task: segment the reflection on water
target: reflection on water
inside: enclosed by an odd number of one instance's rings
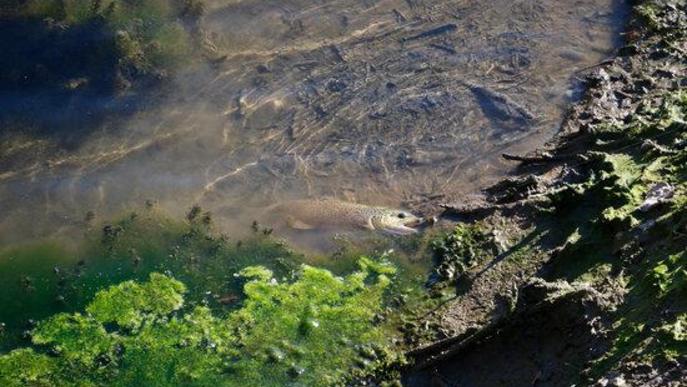
[[[543,143],[557,130],[567,103],[576,95],[575,71],[607,58],[615,45],[624,11],[617,0],[544,1],[392,0],[326,0],[316,1],[216,0],[210,4],[203,26],[227,57],[222,63],[189,69],[163,92],[156,107],[140,109],[127,118],[106,122],[88,133],[77,148],[65,150],[46,138],[7,137],[0,152],[0,243],[40,237],[80,233],[90,222],[105,219],[151,199],[171,213],[180,214],[195,202],[214,213],[216,222],[229,234],[243,232],[267,205],[287,199],[329,196],[362,202],[416,208],[432,198],[459,198],[506,172],[509,166],[499,160],[499,153],[525,151]]]

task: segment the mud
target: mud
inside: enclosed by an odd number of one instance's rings
[[[522,154],[504,154],[505,159],[519,163],[511,176],[468,200],[457,199],[440,205],[447,217],[501,232],[511,243],[505,254],[485,253],[488,258],[449,283],[448,291],[457,294],[423,321],[427,328],[420,337],[434,336],[438,341],[424,342],[408,353],[416,362],[406,373],[406,385],[594,385],[603,386],[684,385],[685,346],[660,336],[661,328],[686,310],[680,291],[662,298],[655,294],[650,272],[665,254],[684,251],[684,240],[672,231],[684,228],[684,208],[669,204],[658,204],[662,199],[674,204],[675,185],[684,186],[684,174],[678,157],[646,181],[631,186],[644,192],[635,202],[630,201],[631,216],[613,212],[629,200],[618,198],[626,171],[609,169],[618,175],[594,189],[594,177],[609,170],[604,164],[607,157],[635,157],[648,165],[659,157],[684,154],[684,124],[668,120],[668,131],[659,120],[648,113],[686,86],[687,66],[684,61],[684,24],[679,23],[687,13],[683,4],[659,1],[643,1],[624,34],[628,40],[615,59],[603,61],[585,71],[587,91],[582,101],[572,106],[561,128],[561,133],[545,147]],[[551,280],[568,279],[543,288],[586,288],[596,301],[589,303],[575,297],[541,308],[522,302],[522,295],[545,283],[536,277]],[[646,333],[631,333],[639,326],[647,326]],[[676,282],[671,289],[680,289],[682,282]]]
[[[406,378],[405,384],[416,386],[437,386],[556,385],[567,385],[575,382],[587,362],[599,354],[607,344],[599,329],[603,327],[598,320],[602,310],[609,305],[599,294],[590,288],[576,288],[565,282],[551,283],[536,280],[523,286],[518,297],[516,307],[508,319],[502,319],[480,330],[478,334],[466,335],[460,340],[453,339],[437,343],[432,347],[418,349],[410,354],[423,359],[415,364],[415,371]],[[422,355],[428,352],[434,353],[429,358]]]

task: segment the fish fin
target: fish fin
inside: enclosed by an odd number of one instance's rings
[[[301,230],[310,230],[314,228],[313,226],[298,220],[291,218],[290,217],[287,221],[288,226],[294,229]]]
[[[373,224],[371,219],[368,219],[367,224],[366,222],[363,226],[364,229],[371,230],[375,230],[375,226]]]

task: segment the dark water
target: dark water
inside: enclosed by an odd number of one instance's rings
[[[567,104],[579,94],[574,72],[607,58],[617,44],[625,9],[617,0],[543,1],[436,1],[404,0],[256,1],[211,1],[203,25],[215,46],[228,57],[216,66],[198,65],[184,71],[167,87],[141,102],[124,116],[95,123],[74,122],[79,139],[66,148],[52,137],[5,135],[0,160],[0,242],[4,244],[46,237],[69,239],[84,232],[86,213],[93,212],[95,222],[115,216],[150,199],[177,216],[196,203],[212,211],[224,231],[240,235],[265,206],[285,199],[330,196],[359,202],[416,208],[432,198],[458,198],[505,174],[509,166],[498,159],[501,152],[521,152],[542,144],[556,132]],[[494,104],[493,96],[506,96],[510,107],[521,108],[530,117]],[[21,93],[3,93],[4,101],[32,97]],[[41,114],[59,121],[61,111],[47,109]],[[93,97],[94,106],[109,103]],[[85,131],[77,125],[93,125]]]

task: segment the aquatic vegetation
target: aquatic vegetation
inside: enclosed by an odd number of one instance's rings
[[[479,224],[460,224],[454,228],[452,232],[442,237],[436,238],[432,244],[432,248],[435,258],[435,269],[430,282],[443,281],[447,281],[461,276],[462,274],[475,265],[482,259],[491,255],[491,250],[487,247],[488,241],[487,235]]]
[[[98,18],[103,19],[110,30],[114,32],[115,43],[123,62],[136,71],[145,72],[152,71],[157,68],[165,70],[180,62],[186,61],[191,53],[191,35],[180,20],[181,15],[187,15],[183,3],[169,0],[123,1],[113,1],[106,5],[99,1],[74,0],[59,3],[63,4],[62,17],[56,18],[54,14],[49,16],[68,24],[82,24]],[[41,3],[46,0],[33,0]]]
[[[398,346],[391,343],[404,321],[400,315],[410,309],[422,315],[426,295],[421,286],[424,276],[409,281],[407,273],[390,264],[388,254],[374,259],[351,253],[329,262],[335,272],[302,264],[305,259],[258,230],[250,237],[237,242],[214,232],[210,214],[197,207],[190,209],[184,222],[175,221],[150,208],[130,214],[94,230],[72,256],[54,246],[17,248],[0,252],[0,257],[12,257],[10,264],[22,257],[24,268],[18,272],[9,267],[1,271],[19,303],[2,303],[7,330],[2,337],[3,351],[11,351],[0,358],[0,383],[4,383],[2,367],[12,368],[19,362],[28,363],[22,370],[7,375],[10,385],[65,385],[85,383],[116,385],[146,384],[167,385],[242,385],[247,379],[261,385],[281,385],[288,383],[315,385],[325,379],[328,385],[373,374],[380,379],[396,379],[403,359]],[[27,293],[19,285],[26,272],[36,290]],[[29,295],[44,300],[33,309],[23,302]],[[53,265],[45,265],[57,253],[66,255]],[[27,317],[41,322],[26,325]],[[60,303],[53,301],[56,293],[63,297]]]
[[[87,0],[31,0],[0,7],[0,51],[4,52],[0,59],[0,88],[9,92],[0,113],[0,133],[49,136],[56,147],[69,147],[84,141],[86,133],[97,130],[105,120],[112,121],[129,116],[156,101],[150,97],[174,75],[202,61],[206,54],[217,55],[202,44],[197,24],[200,13],[189,13],[186,2],[173,0],[113,1]]]
[[[168,273],[185,283],[187,291],[185,295],[187,302],[207,305],[218,310],[233,309],[241,303],[243,282],[233,275],[249,265],[265,265],[274,271],[276,278],[291,279],[305,257],[292,251],[281,243],[259,233],[239,241],[214,232],[208,213],[201,211],[195,220],[184,222],[174,220],[154,209],[146,209],[128,215],[94,229],[86,235],[86,240],[70,250],[54,241],[0,250],[0,278],[4,284],[0,299],[3,311],[0,322],[6,325],[0,336],[0,348],[11,349],[21,343],[22,332],[32,327],[26,321],[43,319],[56,313],[81,311],[91,302],[96,292],[110,286],[128,287],[131,280],[143,281],[153,272]],[[159,303],[157,294],[150,297]]]
[[[214,314],[206,306],[184,307],[185,285],[162,274],[152,273],[146,283],[129,281],[100,291],[86,307],[86,313],[61,313],[39,323],[32,333],[32,348],[17,349],[0,357],[0,383],[7,386],[30,384],[35,385],[210,385],[282,385],[292,383],[307,385],[331,385],[342,381],[352,368],[363,369],[374,366],[375,360],[389,355],[387,347],[390,338],[381,327],[372,323],[372,317],[383,309],[383,296],[396,270],[387,263],[361,257],[359,270],[345,277],[338,277],[323,269],[304,266],[295,281],[279,283],[265,267],[247,267],[238,274],[244,281],[245,300],[240,308],[223,317]]]
[[[184,285],[178,282],[168,280],[168,278],[154,272],[150,277],[149,282],[141,285],[129,280],[111,288],[107,291],[97,293],[95,298],[85,310],[96,320],[102,323],[115,323],[121,327],[133,330],[140,328],[147,316],[164,316],[180,308],[184,304],[182,295],[186,289]]]
[[[99,90],[107,86],[117,88],[125,87],[123,80],[132,82],[142,78],[163,77],[181,64],[189,62],[194,52],[192,25],[202,12],[189,13],[187,3],[168,0],[156,0],[134,1],[115,0],[107,2],[96,0],[32,0],[9,7],[10,24],[3,25],[3,31],[10,34],[14,30],[28,32],[28,40],[20,47],[9,46],[10,60],[18,60],[7,80],[10,84],[25,83],[24,78],[44,84],[61,84],[65,89],[73,92],[82,88]],[[27,47],[36,46],[37,54],[15,58]],[[60,47],[59,51],[45,50],[45,45]],[[77,55],[66,55],[75,50],[75,46],[80,47]],[[37,66],[43,70],[33,76]],[[202,10],[202,6],[194,8]]]

